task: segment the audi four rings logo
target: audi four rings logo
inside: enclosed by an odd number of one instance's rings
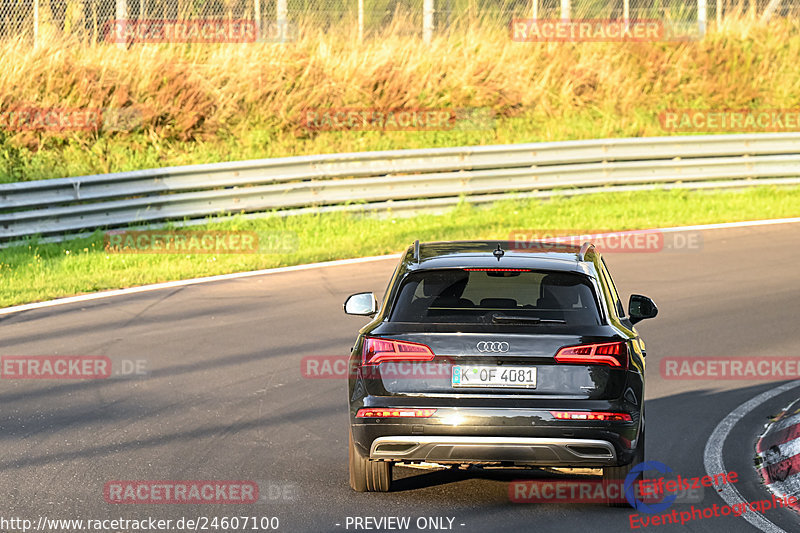
[[[478,351],[483,352],[507,352],[509,349],[509,343],[504,341],[500,342],[492,341],[480,341],[476,346]]]

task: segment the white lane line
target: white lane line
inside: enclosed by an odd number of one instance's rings
[[[773,219],[750,221],[711,224],[688,226],[680,226],[665,228],[652,228],[657,229],[663,232],[674,232],[696,230],[706,230],[760,226],[793,223],[800,223],[800,217],[793,218]]]
[[[129,288],[105,291],[16,306],[4,308],[0,308],[0,315],[73,303],[150,291],[225,280],[229,280],[256,276],[306,270],[318,268],[357,264],[388,259],[399,258],[401,254],[391,254],[391,255],[367,257],[309,264],[219,275],[146,285]]]
[[[244,272],[175,281],[100,292],[21,305],[4,308],[0,308],[0,315],[4,315],[27,310],[38,309],[71,303],[81,302],[104,298],[196,284],[284,272],[353,264],[371,261],[377,261],[386,259],[399,258],[401,254],[390,254],[383,256],[377,256],[316,263],[271,269]],[[664,228],[647,228],[651,230],[658,230],[664,232],[696,231],[796,223],[800,223],[800,217],[736,222],[688,226],[680,226]],[[628,233],[647,230],[625,230],[617,233]]]
[[[726,416],[716,427],[707,441],[704,451],[704,464],[707,474],[712,476],[727,472],[724,465],[722,451],[726,440],[734,426],[745,416],[763,403],[787,391],[800,386],[800,380],[796,380],[767,391],[742,404]],[[770,521],[759,512],[751,509],[740,516],[746,520],[755,527],[766,533],[788,533]],[[733,484],[725,484],[719,494],[726,503],[731,506],[747,502]]]

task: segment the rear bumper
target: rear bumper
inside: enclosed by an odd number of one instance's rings
[[[507,437],[445,436],[391,436],[379,437],[372,442],[369,455],[372,460],[417,461],[436,463],[479,463],[512,462],[516,464],[547,466],[612,466],[617,464],[618,459],[614,446],[608,441],[592,439],[567,439]]]
[[[543,466],[576,467],[594,467],[628,465],[635,457],[639,431],[639,411],[615,402],[585,401],[558,401],[558,410],[576,410],[578,403],[583,410],[625,412],[632,416],[632,421],[557,420],[547,409],[538,408],[454,407],[435,406],[436,413],[428,418],[356,418],[352,412],[351,427],[354,444],[362,455],[377,460],[463,464],[496,463]],[[414,407],[431,407],[429,401],[427,405]]]

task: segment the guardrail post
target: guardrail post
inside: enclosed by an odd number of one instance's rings
[[[255,39],[258,43],[261,39],[261,5],[260,0],[254,0],[254,13],[255,35]]]
[[[39,43],[39,0],[33,0],[33,34],[34,48],[38,47]]]
[[[571,20],[571,9],[570,0],[561,0],[560,6],[561,12],[561,20]]]
[[[363,43],[364,29],[364,0],[358,0],[358,41]]]
[[[126,0],[116,0],[115,4],[116,6],[116,11],[115,15],[116,21],[122,21],[123,24],[128,24],[127,17],[127,4]],[[126,48],[126,42],[120,40],[117,44],[118,47],[124,49]]]
[[[424,0],[423,5],[423,41],[426,43],[430,43],[432,39],[434,26],[434,0]]]
[[[281,33],[280,42],[286,42],[289,29],[288,4],[287,0],[277,0],[276,10],[278,31]]]
[[[699,36],[700,38],[704,37],[706,33],[707,19],[707,0],[698,0],[697,7],[698,5],[698,24]]]
[[[769,4],[766,7],[762,16],[762,21],[768,21],[781,2],[781,0],[770,0]]]
[[[625,22],[626,28],[629,28],[630,14],[630,0],[623,0],[623,17]]]

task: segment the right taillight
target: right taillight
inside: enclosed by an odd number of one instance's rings
[[[624,369],[628,369],[628,353],[627,344],[624,340],[619,342],[591,344],[563,347],[557,352],[555,358],[558,363],[564,363],[598,365],[606,365]]]
[[[602,421],[618,421],[629,422],[633,420],[629,413],[604,412],[569,411],[568,411],[549,411],[554,418],[561,420],[579,420]]]

